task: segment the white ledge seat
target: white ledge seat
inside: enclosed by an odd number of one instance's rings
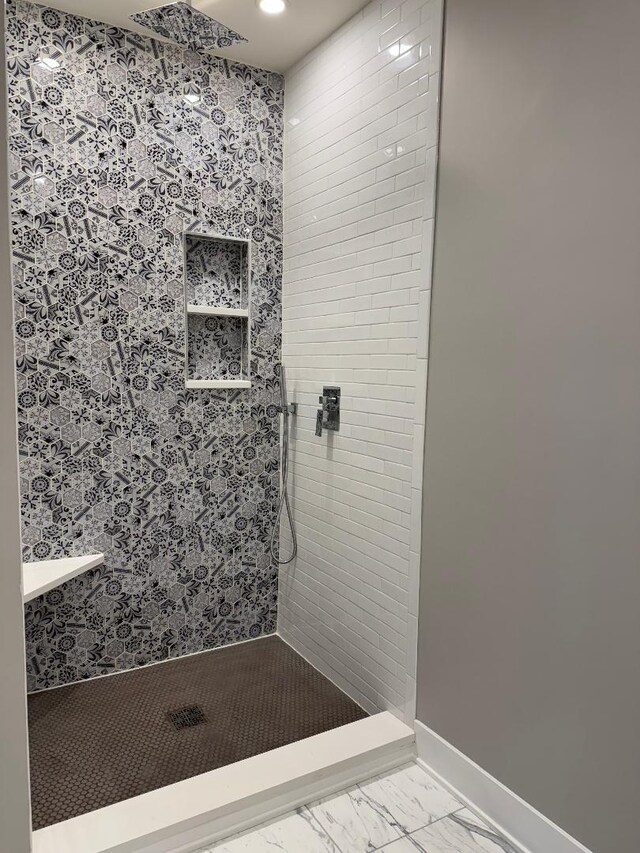
[[[25,603],[53,589],[66,581],[83,573],[88,570],[104,563],[104,554],[94,554],[94,555],[70,557],[27,563],[23,563],[23,599]]]

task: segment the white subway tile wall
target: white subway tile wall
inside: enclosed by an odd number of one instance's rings
[[[413,721],[415,701],[415,663],[423,453],[438,110],[442,0],[375,0],[289,72],[285,88],[285,258],[283,290],[283,359],[288,371],[290,395],[300,406],[292,427],[291,486],[300,552],[295,564],[280,569],[279,631],[299,652],[369,710],[387,709]],[[316,408],[324,384],[343,389],[340,432],[314,435]],[[290,536],[283,530],[282,547],[287,550]]]

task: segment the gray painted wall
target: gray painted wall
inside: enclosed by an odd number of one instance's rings
[[[15,853],[27,853],[30,849],[30,826],[24,628],[23,619],[16,418],[13,340],[13,297],[11,284],[9,238],[10,231],[8,194],[6,73],[4,63],[0,63],[0,473],[0,541],[2,545],[2,563],[0,574],[0,850]],[[0,14],[0,38],[4,44],[4,14]]]
[[[446,29],[441,151],[427,427],[418,718],[594,851],[626,853],[637,850],[637,801],[640,778],[640,617],[640,111],[638,107],[640,10],[637,0],[449,0]]]

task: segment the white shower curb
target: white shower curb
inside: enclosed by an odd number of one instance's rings
[[[415,758],[415,735],[413,730],[387,711],[297,742],[36,831],[32,835],[32,853],[145,853],[191,853],[237,832],[278,816],[309,801],[326,796],[365,778],[388,771]]]

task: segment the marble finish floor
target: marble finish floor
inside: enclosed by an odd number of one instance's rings
[[[216,844],[202,853],[327,853],[368,853],[381,850],[385,853],[521,853],[514,846],[476,816],[414,763],[381,776],[368,780],[323,800],[309,803],[282,817]]]

